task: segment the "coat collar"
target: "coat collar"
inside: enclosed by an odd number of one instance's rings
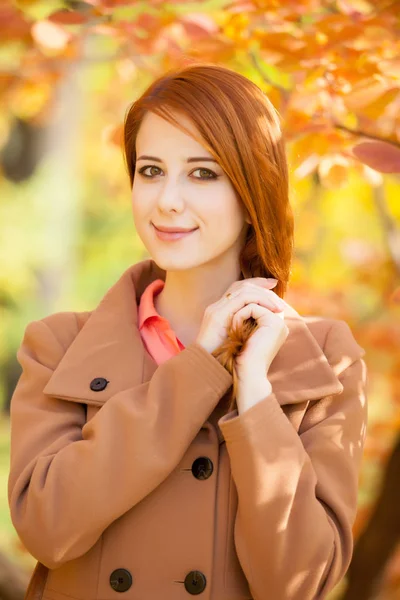
[[[46,395],[88,404],[101,405],[111,396],[119,392],[149,381],[158,366],[143,345],[138,327],[137,305],[146,286],[156,279],[165,279],[166,273],[151,258],[130,266],[108,291],[93,311],[63,356],[44,389]],[[306,321],[286,302],[285,319],[290,333],[269,367],[268,377],[280,405],[299,403],[341,393],[343,387],[321,348],[309,329]],[[104,377],[110,382],[102,393],[90,390],[90,382],[97,377]]]

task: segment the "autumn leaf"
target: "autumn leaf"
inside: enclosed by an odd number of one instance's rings
[[[358,144],[352,148],[352,153],[357,159],[374,169],[383,173],[400,173],[400,148],[386,142],[380,141],[365,141]]]

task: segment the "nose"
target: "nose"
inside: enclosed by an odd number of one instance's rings
[[[165,212],[169,212],[174,209],[177,212],[181,212],[184,207],[184,199],[183,194],[178,181],[177,180],[169,179],[170,180],[165,179],[161,188],[159,189],[158,194],[157,203],[160,211]]]

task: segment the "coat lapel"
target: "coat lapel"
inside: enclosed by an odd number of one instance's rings
[[[165,271],[158,267],[151,258],[130,266],[105,295],[68,348],[44,389],[46,395],[88,404],[101,405],[112,395],[150,380],[158,366],[144,347],[137,325],[137,305],[141,295],[148,284],[159,278],[165,280]],[[288,303],[285,310],[285,320],[290,333],[271,364],[268,374],[273,390],[280,405],[293,404],[341,393],[343,387],[305,321]],[[97,377],[104,377],[110,382],[101,394],[90,389],[90,382]]]

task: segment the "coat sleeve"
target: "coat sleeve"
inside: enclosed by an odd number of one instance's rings
[[[310,402],[298,433],[287,418],[273,393],[234,418],[223,417],[220,426],[225,438],[231,463],[232,476],[238,492],[238,507],[234,529],[236,550],[254,600],[322,600],[344,576],[350,563],[353,550],[352,530],[357,510],[359,473],[366,433],[368,415],[366,394],[367,370],[362,356],[366,353],[361,347],[358,355],[354,351],[357,345],[349,327],[344,321],[337,320],[328,333],[325,352],[338,367],[336,372],[343,386],[342,393]],[[347,362],[345,369],[339,367]]]
[[[200,345],[193,343],[181,352],[158,366],[151,380],[111,396],[95,415],[85,424],[85,405],[44,395],[43,390],[66,350],[60,340],[65,338],[66,319],[50,319],[30,322],[26,328],[17,356],[22,372],[12,396],[10,410],[11,434],[10,467],[8,483],[8,499],[12,523],[25,547],[39,561],[49,568],[54,568],[87,552],[111,523],[139,502],[162,482],[175,467],[219,400],[232,384],[232,377],[222,365]],[[117,472],[123,473],[115,486],[115,477]]]

